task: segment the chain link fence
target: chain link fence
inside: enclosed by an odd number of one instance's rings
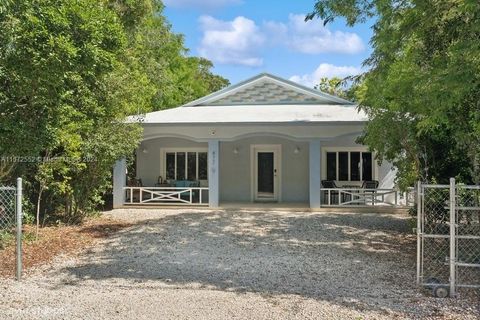
[[[16,188],[10,187],[0,186],[0,232],[4,233],[8,233],[15,227],[16,221]]]
[[[456,208],[455,223],[456,231],[455,235],[456,239],[455,247],[456,267],[456,286],[460,288],[480,288],[480,186],[467,186],[457,185],[456,192]]]
[[[480,289],[480,186],[474,186],[456,185],[454,178],[449,185],[418,184],[417,199],[417,238],[418,242],[417,263],[417,283],[432,290],[433,294],[438,297],[455,296],[456,292],[465,288],[472,289]]]
[[[0,186],[0,248],[12,241],[15,239],[16,245],[16,276],[17,280],[20,280],[22,271],[22,179],[18,178],[16,187]]]

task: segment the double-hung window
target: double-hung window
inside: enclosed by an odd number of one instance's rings
[[[346,181],[357,181],[372,180],[374,175],[373,170],[374,171],[372,154],[371,152],[351,151],[327,151],[326,156],[327,180]]]
[[[161,153],[163,154],[164,172],[165,179],[170,180],[188,180],[192,181],[201,180],[208,180],[208,166],[207,149],[186,149],[166,149]]]

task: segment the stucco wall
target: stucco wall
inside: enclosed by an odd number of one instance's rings
[[[283,202],[309,202],[309,143],[305,141],[296,141],[278,137],[266,136],[246,138],[234,141],[220,141],[220,202],[251,202],[251,144],[280,144],[282,149],[281,160],[281,183],[282,187],[281,196]],[[160,148],[208,148],[208,144],[179,138],[158,138],[142,142],[137,151],[137,177],[142,179],[144,186],[154,186],[161,173],[161,162]],[[356,135],[350,135],[322,142],[322,175],[324,175],[325,157],[325,149],[338,147],[355,148],[366,148],[355,143]],[[385,162],[375,170],[381,188],[392,188],[395,172],[391,170],[391,164]],[[298,147],[299,153],[293,152]],[[233,152],[236,147],[238,153]]]
[[[364,122],[354,123],[307,123],[298,124],[238,124],[234,123],[228,124],[206,124],[202,125],[198,124],[161,125],[149,124],[144,124],[144,140],[162,137],[173,137],[184,138],[203,142],[207,142],[209,139],[216,138],[222,141],[235,141],[246,137],[259,135],[264,136],[276,136],[280,135],[287,136],[297,139],[309,139],[317,137],[327,138],[331,138],[348,134],[352,134],[361,132],[364,126]]]
[[[304,142],[297,142],[285,139],[273,137],[253,137],[231,142],[220,142],[220,200],[226,202],[236,202],[251,201],[251,175],[252,170],[251,157],[251,145],[258,144],[270,144],[281,145],[281,166],[280,170],[281,178],[281,197],[283,202],[308,202],[309,192],[309,182],[308,143]],[[236,147],[238,151],[237,155],[233,152]],[[298,147],[300,152],[296,153],[294,151]]]
[[[160,148],[175,148],[179,147],[194,148],[208,148],[208,143],[199,143],[184,139],[176,138],[159,138],[157,139],[149,140],[142,142],[142,143],[137,150],[137,164],[136,168],[137,172],[137,178],[142,179],[143,186],[154,186],[158,178],[161,174],[160,161]]]

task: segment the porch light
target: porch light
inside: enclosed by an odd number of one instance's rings
[[[235,154],[238,154],[239,152],[238,148],[236,146],[233,150],[234,155]]]
[[[148,154],[148,149],[147,148],[143,148],[142,151],[142,153],[147,154]]]
[[[299,154],[300,153],[300,149],[297,145],[294,150],[294,154]]]

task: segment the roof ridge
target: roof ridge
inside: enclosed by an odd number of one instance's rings
[[[266,78],[276,82],[280,86],[303,95],[309,96],[308,101],[304,97],[303,102],[309,102],[306,104],[314,104],[313,98],[319,101],[326,100],[327,104],[338,104],[353,105],[354,103],[345,99],[328,94],[319,90],[313,89],[297,83],[266,72],[261,73],[235,84],[188,103],[181,107],[192,106],[207,105],[212,102],[220,100],[229,95],[236,95],[242,88],[247,89],[261,79]],[[282,103],[282,100],[276,101],[274,100],[270,103],[275,104]],[[289,101],[298,104],[300,101]],[[245,103],[253,103],[251,101]],[[237,105],[241,103],[238,101]]]

